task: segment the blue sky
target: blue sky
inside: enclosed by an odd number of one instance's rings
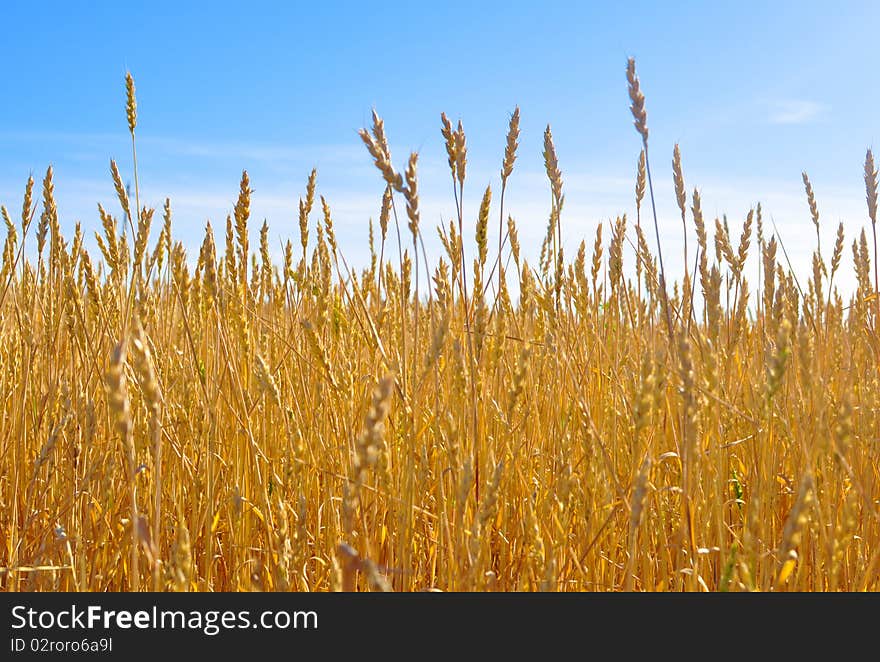
[[[508,193],[507,210],[517,219],[526,244],[538,244],[546,226],[549,198],[541,157],[543,128],[551,123],[565,182],[564,232],[570,256],[583,236],[591,241],[597,224],[623,212],[634,213],[632,188],[639,143],[629,115],[624,70],[627,56],[636,57],[647,105],[665,258],[680,252],[680,223],[675,206],[670,163],[674,142],[680,142],[688,188],[700,187],[709,219],[726,212],[737,227],[750,206],[761,200],[797,264],[808,265],[812,228],[799,174],[807,169],[815,187],[828,246],[839,221],[844,221],[848,240],[867,222],[861,171],[865,150],[880,137],[876,39],[880,5],[875,2],[826,2],[530,3],[205,3],[42,3],[4,2],[0,73],[5,92],[0,115],[0,201],[17,211],[28,174],[40,177],[49,163],[55,166],[57,196],[66,232],[80,219],[87,229],[98,229],[97,201],[117,210],[107,164],[113,156],[127,175],[132,171],[124,110],[124,71],[131,70],[138,86],[140,179],[145,203],[159,206],[166,195],[172,197],[178,236],[195,250],[206,218],[221,226],[235,199],[241,170],[248,168],[255,193],[252,209],[256,222],[268,217],[275,244],[296,233],[296,206],[310,168],[317,166],[319,187],[332,206],[343,250],[356,263],[364,257],[367,217],[377,215],[383,186],[355,132],[368,122],[373,106],[384,117],[396,165],[402,169],[410,150],[419,150],[423,228],[431,228],[454,212],[439,125],[440,111],[462,119],[468,136],[470,170],[466,193],[471,218],[487,183],[496,187],[508,116],[517,103],[522,113],[522,143]]]

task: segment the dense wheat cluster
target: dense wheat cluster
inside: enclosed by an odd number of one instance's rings
[[[645,98],[631,60],[627,69],[631,108],[641,144],[634,191],[638,213],[601,226],[572,259],[563,253],[564,180],[549,126],[543,138],[552,205],[538,263],[529,265],[503,199],[517,160],[520,110],[512,114],[501,166],[501,190],[468,188],[465,128],[442,115],[438,139],[445,141],[457,213],[439,231],[445,255],[426,256],[419,207],[417,153],[398,171],[380,116],[360,135],[378,170],[377,223],[363,226],[373,255],[367,268],[348,264],[339,249],[331,209],[312,171],[299,204],[299,233],[273,262],[267,224],[255,228],[250,217],[251,184],[245,171],[233,213],[215,228],[209,223],[197,253],[175,240],[171,201],[159,211],[140,206],[135,158],[135,191],[128,192],[115,162],[110,167],[119,200],[99,208],[98,254],[87,252],[80,224],[71,238],[62,236],[50,167],[41,185],[29,180],[20,214],[1,209],[7,229],[0,284],[0,580],[2,590],[530,590],[878,590],[880,547],[880,394],[876,250],[877,174],[870,151],[865,161],[866,231],[816,249],[811,274],[792,274],[780,239],[764,225],[760,204],[739,224],[703,217],[699,190],[686,187],[679,147],[673,151],[674,189],[685,233],[687,274],[665,272],[654,213]],[[126,114],[134,152],[137,122],[134,81],[128,75]],[[855,269],[858,287],[844,298],[834,286],[841,269]],[[818,237],[820,205],[804,172],[806,199]],[[476,219],[463,213],[467,193],[483,198]]]

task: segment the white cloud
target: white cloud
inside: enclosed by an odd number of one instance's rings
[[[142,150],[148,150],[152,157],[187,157],[217,159],[246,163],[263,162],[275,164],[312,162],[317,158],[329,163],[351,163],[363,158],[365,152],[362,145],[354,141],[349,144],[327,145],[289,146],[268,142],[250,142],[230,140],[211,140],[195,141],[159,136],[146,135],[137,139]],[[51,131],[0,131],[0,142],[8,143],[43,144],[63,147],[62,155],[103,156],[109,148],[116,147],[128,148],[128,133],[67,133]]]
[[[171,197],[175,221],[175,234],[192,252],[197,251],[207,218],[219,234],[238,194],[237,176],[202,171],[200,160],[237,161],[246,155],[253,159],[252,184],[255,189],[251,210],[254,233],[265,218],[269,219],[272,250],[280,250],[279,238],[298,240],[297,201],[302,194],[309,165],[306,152],[320,156],[319,191],[330,203],[341,249],[352,268],[368,264],[367,218],[377,219],[383,186],[381,178],[359,147],[290,148],[263,144],[198,145],[167,140],[150,147],[182,157],[191,153],[200,154],[181,168],[186,176],[156,167],[141,176],[141,203],[160,207],[166,195]],[[689,180],[700,187],[707,225],[713,232],[715,217],[727,213],[737,243],[745,214],[760,200],[763,204],[765,238],[773,231],[773,220],[797,274],[809,276],[815,237],[800,177],[773,181],[763,178],[723,178],[695,171],[688,172]],[[562,221],[566,257],[572,259],[582,238],[590,252],[597,225],[627,212],[631,231],[635,223],[632,172],[575,168],[564,173],[566,201]],[[545,232],[550,207],[548,183],[542,169],[524,165],[515,172],[505,196],[505,219],[510,213],[517,222],[524,256],[535,265]],[[104,172],[85,177],[57,176],[56,193],[65,234],[70,237],[74,220],[82,220],[88,245],[93,231],[99,228],[95,203],[101,200],[112,213],[120,214],[109,175]],[[435,227],[456,215],[445,169],[445,154],[426,155],[420,170],[420,203],[425,245],[431,261],[443,254]],[[846,249],[865,224],[864,194],[855,181],[850,188],[823,187],[819,193],[823,256],[829,261],[837,223],[844,221]],[[684,272],[681,218],[670,185],[656,188],[661,242],[667,271],[678,278]],[[497,240],[499,195],[497,168],[473,164],[465,196],[465,234],[471,243],[483,186],[490,181],[494,189],[491,236]],[[23,182],[0,177],[0,200],[12,210],[20,208]],[[775,109],[789,113],[776,121],[802,122],[824,110],[816,103],[805,110],[791,105]],[[848,251],[834,280],[843,292],[851,291],[854,280]],[[758,290],[756,241],[753,234],[748,266],[752,291]],[[642,223],[652,250],[656,246],[649,205],[642,206]],[[688,212],[688,270],[692,270],[696,238]],[[668,164],[660,164],[654,180],[672,183]],[[402,207],[397,208],[405,240],[406,217]],[[320,205],[313,211],[311,227],[320,221]],[[633,265],[631,246],[626,247],[625,264]],[[392,229],[389,250],[396,255],[396,240]],[[294,163],[292,174],[276,164]],[[604,235],[606,247],[611,233],[606,224]]]
[[[795,100],[782,100],[774,102],[770,104],[770,111],[769,120],[772,124],[791,125],[800,125],[807,124],[815,120],[828,109],[825,105],[813,101],[805,100]]]

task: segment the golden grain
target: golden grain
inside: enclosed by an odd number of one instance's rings
[[[273,264],[270,224],[263,222],[251,247],[252,181],[244,170],[219,257],[211,221],[191,258],[172,224],[171,201],[164,199],[163,224],[153,249],[149,239],[153,210],[130,198],[115,160],[110,169],[122,223],[99,204],[94,252],[83,237],[91,222],[63,224],[51,167],[43,180],[41,205],[35,204],[32,177],[26,185],[19,228],[0,204],[5,230],[0,283],[0,436],[0,519],[2,590],[423,590],[878,590],[876,446],[878,419],[876,259],[865,224],[849,239],[840,223],[827,269],[818,245],[808,277],[798,279],[778,253],[786,238],[764,228],[760,204],[748,212],[736,239],[724,216],[715,221],[715,254],[710,253],[704,209],[713,206],[694,188],[690,201],[698,249],[685,275],[666,284],[658,249],[649,248],[640,219],[644,204],[653,202],[645,102],[633,61],[627,63],[632,118],[642,139],[635,179],[636,223],[628,227],[624,211],[612,218],[607,246],[599,223],[591,243],[573,235],[574,259],[566,263],[562,231],[563,179],[550,127],[533,165],[544,168],[550,183],[549,220],[536,270],[531,217],[519,228],[504,206],[521,136],[519,107],[510,115],[501,167],[498,247],[488,240],[492,188],[486,188],[474,217],[462,201],[468,154],[463,126],[441,115],[441,133],[454,187],[454,211],[437,230],[445,255],[426,255],[416,153],[400,174],[393,167],[384,123],[377,113],[360,136],[381,175],[379,226],[363,223],[371,254],[362,271],[345,261],[346,243],[312,169],[298,209],[298,241],[282,237],[283,257]],[[405,200],[412,243],[391,263],[384,250],[396,192]],[[872,231],[876,221],[877,173],[870,149],[865,160],[866,199]],[[673,194],[684,221],[688,205],[679,149],[673,151]],[[126,78],[127,120],[133,140],[137,121],[133,80]],[[803,175],[811,217],[818,231],[818,208],[809,178]],[[857,286],[851,297],[840,284],[853,274]],[[309,216],[319,196],[322,216],[314,226]],[[419,292],[419,275],[430,277],[427,296]],[[851,238],[852,266],[842,255]]]

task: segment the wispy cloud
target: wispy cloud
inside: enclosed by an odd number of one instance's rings
[[[705,173],[691,172],[692,180],[700,182],[704,213],[708,219],[728,214],[736,236],[749,209],[762,201],[765,239],[775,232],[786,249],[785,265],[789,258],[797,274],[810,273],[815,234],[803,230],[809,223],[809,212],[798,176],[786,181],[759,179],[718,179]],[[572,175],[566,181],[567,198],[562,220],[565,254],[573,258],[582,239],[591,247],[597,224],[605,224],[606,242],[610,232],[609,221],[625,211],[630,219],[635,218],[631,188],[622,173],[616,186],[614,173]],[[148,205],[161,205],[166,195],[171,196],[175,239],[181,240],[194,260],[209,218],[216,234],[222,234],[224,220],[234,204],[238,191],[200,181],[189,184],[170,179],[148,182],[141,190],[141,201]],[[375,221],[381,201],[381,184],[364,190],[343,177],[322,187],[332,211],[340,249],[353,269],[369,265],[367,218]],[[59,178],[55,186],[64,235],[70,237],[76,220],[82,221],[88,251],[97,251],[92,232],[100,229],[96,203],[101,200],[112,213],[120,214],[110,178]],[[524,258],[537,265],[538,252],[546,231],[549,205],[545,181],[535,172],[523,171],[505,199],[505,216],[509,213],[517,223]],[[294,234],[298,192],[282,181],[267,181],[253,197],[251,213],[254,234],[264,218],[269,220],[270,253],[278,260],[283,242]],[[828,221],[822,227],[822,245],[832,245],[837,222],[843,220],[847,243],[861,230],[864,203],[863,190],[857,188],[825,188],[822,194],[822,213]],[[430,269],[444,252],[434,227],[453,218],[455,206],[445,186],[427,181],[420,194],[424,238]],[[681,275],[685,268],[679,211],[672,195],[662,194],[657,198],[660,238],[667,272]],[[22,186],[5,186],[0,180],[0,199],[13,211],[21,207]],[[846,258],[834,284],[844,293],[854,291],[855,278]],[[470,195],[465,202],[465,218],[472,222],[477,215],[480,195]],[[625,264],[632,268],[635,259],[627,242]],[[315,209],[310,224],[312,234],[322,215]],[[749,273],[757,273],[757,264],[750,252]],[[468,242],[473,242],[473,224],[465,229]],[[653,229],[648,236],[650,247],[655,248]],[[590,192],[607,187],[602,196]],[[695,240],[690,228],[688,243]],[[652,222],[643,215],[641,224]]]
[[[807,124],[815,120],[823,114],[827,109],[825,105],[809,100],[802,100],[791,99],[778,101],[770,103],[770,111],[769,120],[771,124],[788,125],[800,125]]]
[[[293,145],[280,143],[206,139],[198,141],[161,136],[146,135],[138,139],[141,146],[156,157],[185,157],[242,162],[256,162],[272,165],[308,162],[319,159],[325,162],[345,164],[364,160],[364,148],[354,139],[348,144],[323,144]],[[18,131],[0,130],[0,144],[24,144],[32,148],[34,144],[50,145],[57,149],[60,144],[65,150],[78,149],[84,154],[102,155],[112,147],[128,147],[128,138],[126,133],[78,133],[47,131]]]

